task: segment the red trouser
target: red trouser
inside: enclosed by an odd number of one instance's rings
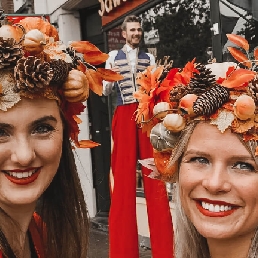
[[[138,237],[136,215],[136,165],[138,158],[143,159],[152,157],[153,150],[149,139],[146,134],[143,134],[134,121],[133,115],[137,107],[138,103],[134,103],[116,107],[112,123],[112,135],[114,142],[111,161],[114,180],[114,187],[111,196],[111,204],[109,218],[109,222],[110,258],[139,258]],[[173,227],[165,185],[162,181],[151,179],[146,176],[151,172],[142,166],[144,189],[147,207],[152,254],[152,258],[173,258]]]

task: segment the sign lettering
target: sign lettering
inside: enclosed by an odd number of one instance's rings
[[[101,6],[101,8],[98,13],[99,13],[100,16],[102,16],[105,14],[103,13],[108,13],[113,10],[117,7],[121,5],[123,1],[124,2],[127,2],[127,0],[97,0],[100,2]]]

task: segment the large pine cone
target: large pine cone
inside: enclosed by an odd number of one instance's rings
[[[63,60],[59,59],[57,60],[51,60],[50,62],[50,66],[53,72],[53,76],[52,78],[51,83],[59,84],[63,84],[65,80],[66,80],[70,69],[70,66]]]
[[[13,38],[3,39],[3,37],[0,37],[0,69],[5,68],[9,68],[14,67],[19,59],[23,56],[23,53],[21,45],[16,44],[15,40]]]
[[[38,58],[34,56],[28,56],[30,57],[20,59],[14,69],[14,74],[16,81],[17,79],[16,89],[17,91],[22,90],[27,90],[32,92],[43,91],[46,86],[48,86],[53,76],[53,72],[48,62],[45,62]]]
[[[258,77],[256,76],[254,80],[253,80],[249,83],[248,88],[250,94],[254,100],[257,106],[258,102]]]
[[[224,103],[228,101],[230,94],[228,89],[224,87],[217,85],[205,92],[198,97],[194,103],[193,108],[195,114],[200,115],[208,116],[216,112]]]
[[[196,69],[200,72],[198,73],[194,73],[193,75],[193,79],[192,77],[188,86],[189,87],[189,91],[194,94],[199,95],[203,93],[212,87],[215,86],[216,82],[215,75],[212,75],[212,71],[211,70],[206,68],[205,65],[199,64],[197,64]]]

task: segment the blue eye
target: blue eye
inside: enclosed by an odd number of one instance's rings
[[[55,129],[52,125],[48,124],[43,124],[36,126],[34,130],[33,129],[32,134],[47,134],[55,130]]]
[[[232,167],[232,169],[243,170],[256,171],[253,165],[252,165],[248,163],[242,162],[239,162],[235,163]]]
[[[208,164],[209,163],[208,159],[207,159],[203,157],[192,157],[190,160],[190,162],[193,162],[203,164]]]

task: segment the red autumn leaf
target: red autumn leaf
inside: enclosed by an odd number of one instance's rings
[[[83,54],[94,51],[101,52],[98,47],[97,47],[93,44],[88,41],[73,41],[75,42],[71,42],[70,46],[74,48],[74,50],[76,50],[78,52]]]
[[[226,34],[227,38],[232,42],[238,46],[246,50],[247,51],[249,51],[249,44],[247,40],[241,36],[240,35],[230,34]]]
[[[83,112],[85,108],[85,104],[84,106],[81,102],[71,103],[67,101],[63,101],[62,104],[62,109],[64,113],[65,117],[69,124],[70,132],[70,136],[73,141],[76,144],[78,142],[78,138],[79,132],[78,122],[80,123],[81,120],[76,116],[82,113],[80,112]]]
[[[85,61],[93,65],[98,65],[104,63],[109,57],[109,55],[105,53],[103,53],[100,51],[90,51],[92,52],[85,53],[84,56],[83,55]]]
[[[121,80],[124,78],[123,76],[109,69],[102,68],[98,68],[97,71],[97,72],[101,77],[104,80],[111,82],[113,82]]]
[[[228,77],[220,84],[223,86],[229,88],[237,88],[241,87],[244,83],[246,83],[250,81],[255,78],[256,72],[240,68],[232,72],[229,77]]]
[[[251,68],[251,63],[248,58],[246,54],[245,54],[239,50],[233,47],[227,47],[227,48],[231,54],[236,60],[249,68]]]
[[[102,79],[96,71],[92,69],[87,69],[85,75],[86,73],[87,78],[89,82],[89,87],[92,91],[100,96],[102,96],[103,88],[102,83]]]

